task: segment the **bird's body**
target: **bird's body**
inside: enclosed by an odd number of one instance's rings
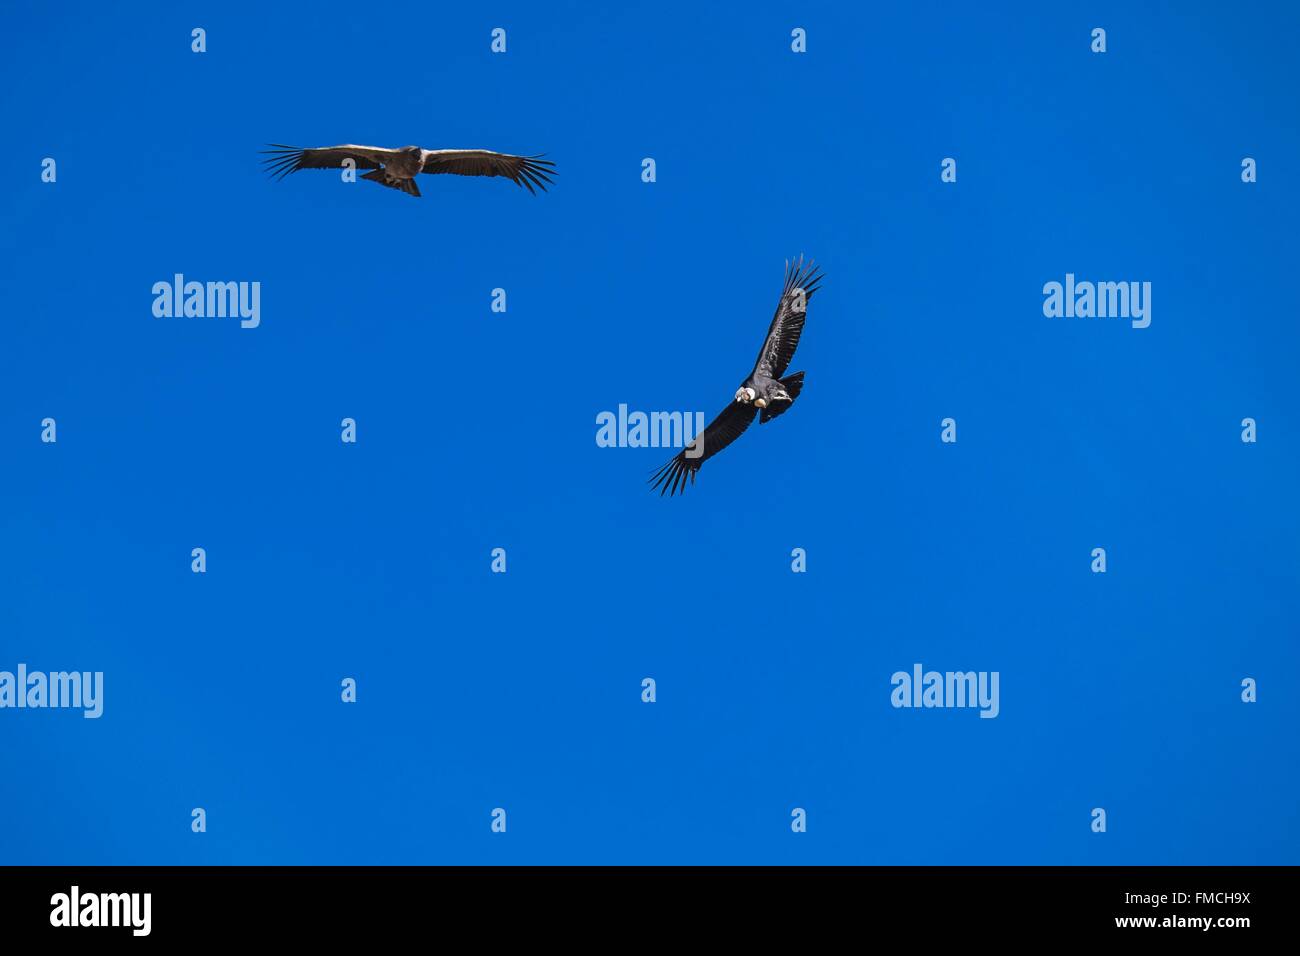
[[[423,150],[417,146],[408,146],[394,152],[395,153],[384,166],[385,171],[394,177],[401,179],[414,179],[419,173],[423,172],[424,162]]]
[[[417,197],[421,195],[415,178],[422,173],[474,176],[505,177],[533,193],[537,187],[545,191],[555,172],[554,163],[537,156],[521,156],[485,150],[427,150],[414,145],[396,149],[351,144],[303,149],[273,143],[264,163],[273,176],[280,178],[303,169],[364,169],[369,171],[360,177]]]
[[[693,484],[697,473],[703,462],[719,452],[742,434],[757,415],[761,425],[782,414],[792,406],[802,390],[804,372],[786,373],[798,344],[805,322],[808,300],[819,286],[822,276],[810,261],[806,266],[801,258],[797,263],[787,265],[785,283],[780,301],[753,369],[736,391],[732,402],[691,444],[652,475],[650,482],[662,494],[674,495],[689,482]]]
[[[741,384],[740,392],[746,393],[745,398],[740,400],[752,402],[756,408],[764,409],[780,401],[790,402],[792,400],[782,381],[763,374],[753,374]]]

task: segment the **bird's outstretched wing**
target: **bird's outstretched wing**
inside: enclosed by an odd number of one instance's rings
[[[469,176],[504,176],[535,194],[534,186],[546,192],[546,184],[553,184],[551,176],[555,175],[555,164],[538,156],[519,156],[484,150],[425,150],[423,172],[427,174],[451,174]]]
[[[694,441],[653,474],[649,481],[653,489],[658,488],[661,494],[675,495],[679,490],[684,491],[689,476],[690,483],[694,483],[695,475],[704,461],[715,455],[729,445],[747,429],[755,417],[757,410],[752,404],[733,402],[716,417]]]
[[[272,176],[278,179],[302,169],[340,169],[346,159],[352,159],[358,169],[376,169],[390,161],[398,151],[376,147],[350,144],[316,148],[301,148],[270,143],[271,148],[262,152],[269,156],[263,162]]]
[[[781,298],[753,372],[775,378],[783,376],[793,358],[805,323],[807,304],[822,278],[822,274],[811,261],[805,264],[802,255],[796,263],[787,262],[785,282]]]

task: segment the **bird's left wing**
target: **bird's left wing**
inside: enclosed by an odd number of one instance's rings
[[[805,322],[808,301],[819,286],[822,274],[811,261],[805,264],[801,256],[797,262],[787,263],[786,276],[783,292],[763,346],[755,366],[755,371],[773,378],[779,378],[784,375],[795,353]]]
[[[269,156],[263,162],[273,177],[280,178],[302,169],[340,169],[347,158],[353,160],[358,169],[375,169],[389,162],[395,151],[377,147],[349,144],[316,148],[301,148],[276,144],[268,144],[273,148],[262,151]]]
[[[430,174],[451,174],[469,176],[504,176],[535,194],[534,186],[546,192],[547,184],[552,184],[551,176],[555,175],[555,164],[538,156],[519,156],[484,150],[425,150],[423,172]]]
[[[652,475],[649,481],[653,488],[659,488],[661,496],[666,493],[672,496],[680,490],[684,492],[688,477],[693,485],[696,473],[704,461],[721,451],[739,437],[751,424],[758,410],[750,403],[732,402],[691,443]]]

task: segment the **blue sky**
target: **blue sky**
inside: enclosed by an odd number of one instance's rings
[[[1294,308],[1297,9],[1287,4],[744,4],[499,4],[369,15],[363,5],[143,3],[124,8],[16,3],[3,12],[0,388],[0,669],[104,671],[105,713],[0,710],[9,784],[0,795],[0,861],[12,863],[1297,863],[1299,433]],[[826,270],[793,367],[808,373],[797,407],[708,462],[684,499],[660,500],[643,483],[668,452],[596,447],[595,415],[613,409],[720,411],[749,370],[779,294],[785,259],[804,252]],[[547,154],[560,168],[556,188],[536,198],[501,180],[423,176],[421,199],[311,171],[271,184],[257,164],[264,143],[469,147]],[[1152,282],[1152,324],[1044,318],[1041,286],[1065,277]],[[261,282],[261,324],[153,317],[151,286],[173,277]],[[928,669],[1000,672],[1001,711],[892,709],[890,675],[920,662]],[[507,29],[507,54],[489,52],[492,28]],[[957,419],[957,444],[939,442],[942,418]],[[340,679],[358,680],[358,702],[340,702]],[[507,574],[489,572],[494,547],[508,550]],[[358,421],[358,443],[339,441],[342,418]],[[1092,548],[1107,549],[1107,573],[1089,572]],[[940,182],[942,158],[958,160],[957,183]],[[1258,680],[1258,703],[1239,700],[1244,677]],[[493,807],[508,811],[506,834],[489,831]],[[207,53],[190,52],[192,28],[207,29]],[[1092,808],[1107,809],[1107,833],[1090,832]],[[57,419],[58,443],[40,442],[44,417]],[[193,547],[207,549],[207,573],[190,572]],[[1258,160],[1258,183],[1240,181],[1245,156]],[[792,28],[807,30],[807,54],[790,51]],[[190,832],[193,807],[207,810],[208,832]],[[1242,418],[1258,421],[1258,442],[1240,441]],[[807,549],[807,573],[790,572],[794,547]],[[1096,26],[1107,29],[1107,53],[1089,52]],[[507,289],[507,313],[490,311],[492,289]],[[807,810],[808,832],[791,832],[793,807]],[[657,680],[657,702],[641,703],[642,678]],[[41,182],[42,158],[57,160],[57,182]]]

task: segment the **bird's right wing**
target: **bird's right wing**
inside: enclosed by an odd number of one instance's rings
[[[358,169],[375,169],[389,162],[398,151],[370,146],[348,144],[316,148],[300,148],[278,144],[268,144],[273,148],[261,151],[269,156],[263,162],[273,177],[280,178],[302,169],[341,169],[345,160],[352,159]]]
[[[652,475],[649,481],[653,488],[659,488],[661,496],[666,493],[672,496],[680,490],[684,492],[688,476],[693,485],[696,473],[704,461],[721,451],[739,437],[750,426],[758,410],[750,403],[732,402],[691,443]]]
[[[506,177],[535,195],[535,187],[545,192],[548,184],[553,184],[552,176],[556,175],[554,163],[539,156],[523,156],[478,149],[464,150],[425,150],[423,172],[427,174],[451,174],[469,176]]]
[[[782,295],[757,360],[754,371],[773,378],[781,378],[785,373],[797,348],[805,322],[808,301],[819,286],[823,276],[811,261],[805,264],[802,255],[797,262],[787,263],[786,274]]]

